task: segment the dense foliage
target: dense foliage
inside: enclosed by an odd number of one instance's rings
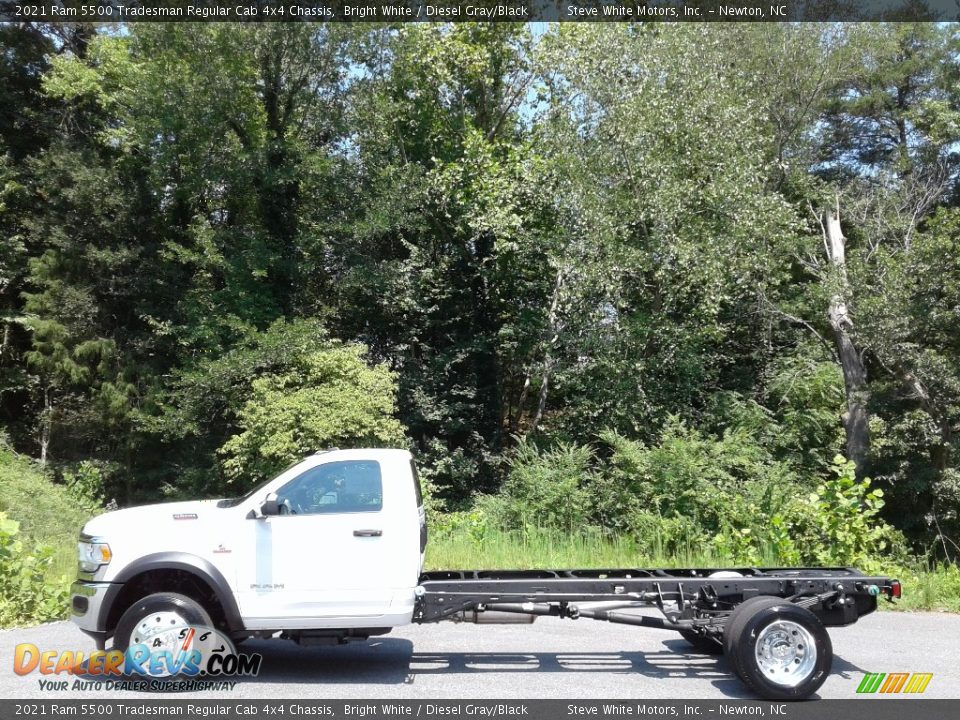
[[[960,439],[960,187],[960,35],[955,24],[787,25],[567,25],[543,30],[520,25],[142,24],[123,27],[4,25],[0,33],[0,423],[18,452],[31,455],[90,504],[238,492],[302,454],[326,445],[405,445],[416,451],[435,504],[463,510],[482,497],[470,523],[601,528],[670,547],[705,546],[741,561],[862,562],[903,543],[950,561],[960,552]]]
[[[48,546],[28,548],[19,537],[19,523],[7,517],[6,513],[0,512],[0,628],[16,623],[47,620],[62,617],[67,601],[66,583],[49,583],[47,577],[49,567],[52,561],[53,549]]]
[[[792,473],[788,465],[777,461],[741,429],[726,431],[722,437],[703,436],[672,419],[657,446],[649,447],[611,432],[604,433],[605,459],[599,459],[589,447],[562,445],[539,453],[524,442],[513,456],[507,479],[499,495],[482,497],[473,511],[447,519],[441,527],[448,531],[466,523],[470,536],[481,541],[490,530],[555,528],[573,534],[614,530],[617,536],[636,538],[637,553],[644,557],[713,557],[722,562],[744,565],[852,565],[879,572],[881,560],[904,560],[903,536],[878,516],[884,505],[883,490],[872,488],[870,479],[856,480],[853,463],[837,455],[827,476],[812,487]]]

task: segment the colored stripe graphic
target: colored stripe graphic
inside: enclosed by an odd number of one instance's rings
[[[860,694],[871,694],[875,693],[886,694],[911,693],[916,694],[923,693],[933,677],[933,673],[866,673],[855,691]]]
[[[861,694],[869,692],[869,689],[874,679],[876,674],[872,673],[866,673],[856,691],[856,692]]]
[[[909,673],[890,673],[880,689],[880,693],[888,694],[901,692],[900,691],[909,676]]]
[[[871,694],[877,692],[882,682],[887,675],[884,673],[876,673],[872,675],[871,680],[867,687],[864,691],[864,693]]]
[[[933,673],[914,673],[903,692],[908,693],[923,693],[933,676]]]

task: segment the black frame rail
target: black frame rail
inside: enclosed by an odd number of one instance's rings
[[[845,625],[874,610],[878,596],[900,597],[899,581],[880,576],[868,576],[853,568],[748,568],[441,571],[423,573],[418,586],[413,622],[425,623],[457,618],[461,613],[494,611],[532,615],[550,615],[575,619],[580,617],[670,629],[687,629],[708,625],[720,629],[734,606],[753,596],[780,597],[820,611],[825,625]],[[658,607],[665,619],[615,611],[645,606]],[[578,603],[601,603],[605,605],[581,608]]]

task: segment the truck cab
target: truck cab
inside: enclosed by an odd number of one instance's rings
[[[79,576],[72,589],[72,620],[102,647],[111,636],[117,649],[125,649],[145,627],[147,615],[186,623],[209,624],[236,639],[285,632],[294,637],[366,637],[411,622],[426,542],[425,516],[416,468],[409,452],[395,449],[329,450],[305,458],[239,498],[156,504],[120,510],[98,516],[84,525],[79,542]]]

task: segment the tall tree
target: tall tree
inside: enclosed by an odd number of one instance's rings
[[[30,175],[26,160],[44,149],[55,134],[55,117],[51,104],[41,91],[43,73],[49,68],[48,57],[54,50],[53,42],[35,25],[9,23],[0,27],[0,420],[15,421],[34,414],[31,407],[35,379],[23,365],[23,354],[29,347],[29,335],[18,322],[24,280],[28,273],[28,260],[34,248],[29,247],[23,233],[23,217],[36,207],[36,199],[27,191]],[[11,428],[18,434],[26,423]]]
[[[327,180],[338,172],[332,149],[338,141],[347,70],[342,54],[350,31],[326,26],[277,27],[138,25],[121,34],[103,34],[84,44],[84,52],[57,56],[45,80],[46,94],[68,109],[63,149],[42,160],[46,170],[37,190],[57,198],[34,217],[32,236],[46,239],[49,261],[38,267],[28,307],[34,325],[58,323],[69,357],[93,340],[111,343],[112,375],[101,382],[86,377],[81,384],[97,390],[76,402],[87,411],[98,410],[99,423],[76,423],[100,438],[126,437],[142,450],[105,448],[107,457],[125,456],[128,477],[135,475],[129,463],[147,463],[161,448],[172,421],[157,423],[153,415],[163,412],[165,387],[202,358],[215,356],[284,315],[323,301],[300,272],[311,220],[322,216],[323,207],[308,215],[302,197],[335,198]],[[230,433],[230,425],[219,425],[201,443],[179,445],[180,462],[190,469],[215,467],[215,450]],[[67,306],[54,300],[58,289],[83,295],[89,323],[66,321]],[[126,396],[126,431],[109,425],[119,402]],[[46,346],[36,348],[41,355],[54,355]]]
[[[843,234],[841,227],[839,199],[836,206],[821,213],[820,220],[827,259],[830,269],[831,296],[827,315],[844,379],[846,399],[846,409],[843,418],[846,440],[847,457],[854,462],[858,472],[862,475],[868,458],[870,438],[867,407],[869,400],[867,378],[862,349],[856,347],[853,338],[854,324],[850,310],[850,283],[847,269],[846,250],[847,239]]]
[[[553,196],[581,253],[571,253],[579,265],[581,310],[567,329],[563,366],[557,377],[557,402],[567,407],[553,422],[584,438],[606,426],[650,438],[669,413],[695,417],[705,409],[709,395],[719,388],[749,387],[762,364],[762,352],[753,341],[763,320],[755,310],[766,286],[781,282],[789,260],[778,250],[796,220],[790,208],[764,185],[764,158],[757,108],[736,75],[709,76],[695,70],[709,57],[717,68],[725,67],[720,36],[704,27],[564,27],[547,38],[541,60],[553,95],[542,125],[554,170]],[[614,44],[621,60],[615,65],[606,64],[604,48]]]
[[[365,206],[343,256],[338,327],[342,335],[364,339],[373,350],[393,359],[401,375],[401,412],[421,450],[445,465],[437,480],[464,496],[471,486],[491,488],[496,480],[495,463],[509,413],[504,389],[517,374],[511,363],[515,347],[526,342],[517,328],[526,310],[507,306],[514,297],[524,304],[541,289],[524,264],[538,255],[532,245],[542,219],[524,167],[528,151],[520,132],[519,115],[532,75],[528,67],[530,35],[525,27],[501,25],[387,28],[371,34],[364,49],[364,76],[359,86],[354,121],[362,171],[357,183]]]

